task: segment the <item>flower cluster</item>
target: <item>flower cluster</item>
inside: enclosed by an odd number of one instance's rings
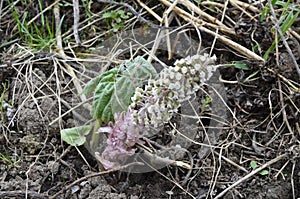
[[[135,149],[132,147],[137,143],[144,143],[139,139],[141,138],[139,126],[134,123],[134,117],[133,117],[135,110],[129,110],[128,112],[115,114],[114,117],[115,123],[110,122],[108,126],[99,128],[98,133],[108,132],[107,145],[100,157],[100,161],[105,169],[110,169],[115,167],[120,166],[120,164],[124,162],[131,156],[135,153]]]
[[[135,94],[132,98],[132,103],[131,107],[139,110],[135,118],[137,123],[141,124],[147,128],[151,127],[157,127],[162,125],[170,120],[173,114],[177,112],[182,102],[190,99],[193,94],[198,91],[203,84],[211,77],[216,68],[214,64],[216,57],[215,56],[211,57],[207,54],[202,55],[195,55],[191,57],[189,56],[183,59],[177,60],[174,67],[169,67],[162,70],[158,79],[156,80],[149,80],[148,85],[145,86],[145,89],[137,88]]]
[[[131,108],[125,113],[119,113],[114,116],[115,123],[114,124],[110,122],[108,127],[101,127],[98,132],[108,132],[107,145],[100,158],[100,161],[103,165],[105,169],[109,169],[118,166],[126,161],[131,156],[135,153],[134,145],[137,143],[142,143],[140,133],[145,129],[143,128],[157,127],[162,125],[170,120],[174,113],[176,113],[182,102],[190,99],[192,94],[195,94],[200,88],[212,75],[216,68],[214,64],[216,58],[215,56],[211,57],[207,54],[202,55],[197,55],[190,57],[190,56],[175,62],[174,66],[163,69],[156,80],[150,79],[144,89],[140,88],[136,88],[135,94],[132,98]]]

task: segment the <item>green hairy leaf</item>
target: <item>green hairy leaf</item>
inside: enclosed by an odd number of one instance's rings
[[[63,129],[61,132],[61,136],[62,140],[66,142],[70,145],[74,146],[78,146],[83,145],[86,141],[86,137],[84,136],[88,135],[92,127],[91,125],[85,125],[87,126],[73,127],[75,128]]]
[[[114,82],[114,78],[117,73],[118,73],[118,69],[114,68],[115,69],[112,69],[103,73],[103,74],[94,78],[87,83],[83,91],[82,90],[82,94],[86,94],[86,95],[91,93],[95,91],[96,88],[100,81],[101,82]]]
[[[144,81],[153,78],[157,78],[158,75],[154,67],[143,58],[141,57],[136,57],[135,59],[119,67],[119,69],[113,69],[106,72],[101,75],[99,79],[96,78],[90,82],[84,90],[84,92],[91,91],[95,88],[94,99],[92,107],[91,114],[94,119],[99,119],[105,122],[113,121],[113,115],[122,111],[126,111],[128,107],[131,102],[131,98],[135,91],[136,87],[142,86]],[[96,83],[97,81],[98,85],[95,87]]]
[[[112,117],[111,111],[112,113],[110,106],[111,106],[110,101],[114,91],[114,82],[100,82],[96,88],[95,94],[94,95],[94,99],[91,111],[91,114],[94,119],[99,119],[106,122],[110,121],[111,115]]]

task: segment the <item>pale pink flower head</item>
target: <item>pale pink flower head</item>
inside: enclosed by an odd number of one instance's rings
[[[133,114],[137,111],[133,110],[129,110],[126,112],[118,113],[114,115],[115,123],[109,122],[108,126],[99,128],[98,132],[101,133],[105,132],[108,133],[107,144],[106,149],[101,153],[100,161],[105,169],[110,169],[119,166],[127,160],[130,156],[134,155],[135,151],[134,145],[138,143],[142,144],[143,142],[141,139],[140,130],[142,128],[135,124]]]

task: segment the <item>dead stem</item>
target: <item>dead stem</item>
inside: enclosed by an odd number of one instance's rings
[[[58,5],[55,5],[53,11],[55,16],[56,34],[57,47],[59,55],[64,59],[66,59],[67,56],[65,54],[63,49],[62,44],[61,30],[59,26],[60,22],[60,10]],[[87,100],[86,96],[83,94],[82,93],[83,90],[77,77],[72,67],[65,61],[63,61],[64,64],[68,72],[68,73],[72,78],[72,80],[77,91],[80,96],[80,98],[82,102],[86,102]],[[87,105],[89,104],[84,104],[84,108],[85,107],[88,109],[91,107]],[[58,62],[58,61],[56,58],[55,60]]]
[[[154,17],[155,17],[161,24],[163,19],[157,14],[152,10],[154,9],[149,8],[147,5],[142,2],[140,1],[142,0],[137,0],[137,1],[140,5],[142,7]]]
[[[237,43],[227,38],[208,29],[204,27],[204,25],[208,25],[208,23],[206,23],[193,16],[180,8],[176,6],[175,6],[173,10],[174,11],[182,18],[186,21],[190,23],[195,24],[199,29],[200,30],[209,34],[215,37],[219,40],[226,44],[240,53],[248,57],[248,58],[257,60],[263,62],[265,62],[265,60],[260,56]],[[168,7],[172,5],[169,1],[165,0],[159,0],[163,3]],[[218,28],[221,30],[219,31],[224,31],[226,32],[224,28],[222,26],[220,27],[215,26],[213,27]]]
[[[227,188],[217,195],[214,199],[218,199],[225,195],[228,191],[232,189],[241,183],[247,180],[252,177],[252,176],[256,174],[267,167],[279,161],[280,160],[284,159],[288,157],[288,154],[283,154],[267,162],[261,166],[255,169],[251,172],[235,182]]]
[[[73,9],[74,23],[73,27],[75,40],[77,45],[80,45],[81,43],[79,36],[78,30],[78,26],[80,14],[79,9],[79,1],[77,0],[73,0]]]

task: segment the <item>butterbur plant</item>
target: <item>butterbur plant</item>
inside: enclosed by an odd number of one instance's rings
[[[157,74],[153,66],[140,57],[135,58],[126,68],[121,70],[115,69],[102,74],[101,76],[91,81],[86,88],[90,93],[94,88],[94,100],[91,113],[95,120],[107,122],[107,126],[99,128],[96,133],[107,133],[106,145],[101,155],[97,157],[105,169],[109,169],[117,167],[126,162],[130,156],[134,155],[136,151],[136,144],[143,144],[142,137],[148,135],[147,131],[152,128],[162,127],[164,124],[169,122],[183,102],[189,100],[205,83],[211,77],[217,66],[213,65],[217,57],[211,57],[207,54],[190,56],[176,61],[174,66],[167,67]],[[146,78],[149,81],[145,82]]]
[[[145,87],[137,87],[132,98],[132,103],[126,113],[115,116],[115,125],[110,124],[110,127],[104,127],[100,128],[100,132],[110,132],[107,141],[107,146],[101,156],[100,161],[106,169],[112,168],[117,165],[118,166],[134,153],[133,147],[134,147],[136,143],[140,143],[139,138],[142,138],[141,131],[145,137],[148,130],[152,127],[159,127],[168,122],[177,111],[182,102],[189,100],[193,94],[195,94],[206,81],[209,80],[216,68],[214,64],[216,57],[211,57],[207,54],[202,55],[196,55],[176,61],[173,67],[167,67],[161,71],[158,79],[150,79]]]

